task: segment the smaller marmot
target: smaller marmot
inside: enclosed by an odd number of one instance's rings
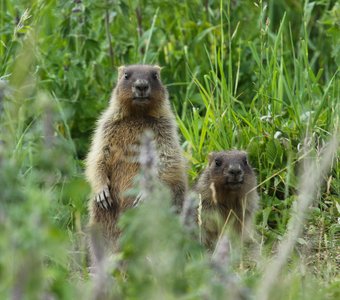
[[[250,235],[253,216],[258,206],[259,197],[256,190],[257,182],[254,172],[248,161],[247,152],[236,150],[231,151],[213,152],[209,154],[209,162],[208,166],[201,175],[195,187],[195,191],[200,195],[202,203],[201,213],[202,225],[202,241],[209,249],[215,244],[225,224],[229,225],[235,234],[247,237]]]
[[[122,211],[133,206],[136,199],[126,193],[133,187],[135,176],[140,172],[140,164],[138,160],[141,138],[146,130],[152,131],[159,162],[157,169],[158,178],[171,190],[174,204],[180,211],[184,199],[187,187],[187,180],[185,164],[182,154],[174,115],[171,109],[167,91],[160,78],[160,67],[149,65],[131,65],[119,67],[117,85],[113,91],[109,106],[99,118],[90,149],[86,161],[86,177],[91,186],[94,197],[89,203],[90,225],[99,228],[100,233],[104,236],[108,250],[115,248],[119,231],[116,226],[117,220]],[[93,253],[93,246],[89,243]]]

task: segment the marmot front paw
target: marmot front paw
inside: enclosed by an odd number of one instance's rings
[[[115,205],[113,198],[111,196],[108,186],[105,186],[102,191],[97,194],[94,199],[98,206],[102,208],[107,210],[114,207]]]

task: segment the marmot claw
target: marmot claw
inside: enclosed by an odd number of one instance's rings
[[[95,200],[98,206],[102,208],[107,210],[112,207],[113,207],[113,200],[110,194],[109,188],[106,185],[106,188],[105,186],[101,192],[100,192],[95,196]]]

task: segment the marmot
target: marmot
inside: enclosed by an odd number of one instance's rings
[[[187,188],[187,179],[185,165],[181,149],[174,115],[170,107],[167,90],[161,82],[159,66],[144,65],[119,66],[117,84],[112,93],[109,106],[98,120],[91,147],[86,160],[86,177],[91,186],[94,197],[89,203],[90,221],[90,226],[94,225],[99,228],[105,239],[109,243],[108,247],[113,247],[119,232],[116,227],[116,222],[120,213],[133,205],[135,197],[127,196],[125,192],[132,187],[135,176],[139,173],[140,167],[138,159],[138,146],[145,130],[152,130],[159,161],[158,172],[159,179],[172,191],[174,204],[180,211]]]
[[[247,152],[236,150],[231,151],[213,152],[209,154],[209,162],[208,166],[203,172],[199,178],[195,187],[195,191],[200,195],[202,204],[201,211],[203,242],[209,249],[214,245],[225,223],[229,224],[235,233],[244,237],[249,236],[250,226],[254,213],[258,206],[259,197],[256,190],[257,182],[254,172],[248,161]]]

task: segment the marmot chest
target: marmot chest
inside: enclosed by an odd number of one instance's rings
[[[125,161],[133,162],[131,161],[137,162],[139,151],[140,143],[143,135],[146,130],[150,130],[153,132],[156,143],[156,147],[158,151],[162,148],[162,143],[168,143],[167,141],[171,135],[171,124],[169,120],[164,119],[146,118],[140,119],[126,119],[108,124],[104,130],[107,147],[110,151],[111,155],[118,155],[121,159],[123,156]],[[116,160],[112,157],[113,160]]]

